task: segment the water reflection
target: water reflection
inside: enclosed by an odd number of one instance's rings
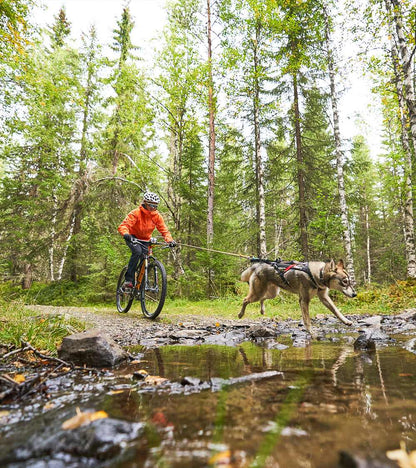
[[[110,417],[126,421],[147,423],[144,436],[125,447],[125,453],[110,465],[121,468],[134,467],[193,468],[210,466],[251,467],[307,467],[326,468],[338,466],[340,452],[379,462],[384,466],[392,466],[385,456],[387,450],[397,449],[403,440],[410,451],[416,449],[415,355],[398,346],[381,348],[371,353],[354,351],[352,346],[344,342],[309,342],[303,347],[292,347],[290,339],[281,341],[279,348],[245,343],[238,347],[204,346],[170,346],[149,349],[137,348],[130,351],[141,356],[141,361],[118,370],[105,379],[92,376],[81,392],[51,393],[51,403],[56,405],[55,415],[40,413],[33,425],[23,424],[10,428],[4,443],[10,446],[26,438],[30,430],[55,424],[57,428],[76,406],[106,411]],[[149,387],[132,379],[132,374],[142,369],[153,375],[168,379],[167,385]],[[188,385],[196,385],[194,392],[186,392],[180,382],[188,376]],[[198,391],[199,382],[211,383]],[[97,462],[96,466],[110,466],[103,463]]]
[[[145,351],[146,368],[152,373],[162,375],[170,380],[179,380],[187,374],[205,381],[218,377],[225,379],[270,370],[279,370],[282,374],[268,379],[236,385],[226,385],[219,392],[205,391],[190,395],[174,395],[164,392],[136,395],[134,403],[125,395],[114,396],[106,409],[126,418],[139,418],[153,424],[160,438],[159,445],[150,452],[148,461],[155,466],[184,467],[206,466],[209,461],[214,465],[223,463],[222,455],[232,466],[337,467],[340,450],[365,458],[369,457],[389,464],[384,452],[398,447],[401,440],[405,440],[409,449],[415,448],[415,435],[416,405],[414,398],[415,356],[399,348],[383,348],[370,355],[362,352],[354,352],[351,346],[330,343],[314,342],[303,348],[290,347],[284,350],[266,349],[248,342],[237,348],[208,346],[192,347],[174,346]],[[124,466],[135,466],[126,461]]]

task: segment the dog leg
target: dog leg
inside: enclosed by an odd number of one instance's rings
[[[299,301],[300,307],[302,312],[302,316],[304,325],[308,332],[311,333],[311,322],[309,312],[309,305],[310,299],[301,295],[300,294]]]
[[[247,298],[248,297],[244,298],[242,307],[238,315],[238,319],[239,317],[240,319],[244,316],[245,310],[247,306],[247,305],[249,302]]]
[[[353,323],[344,316],[339,310],[331,299],[328,294],[328,290],[326,289],[321,289],[323,290],[318,290],[317,294],[320,300],[338,319],[342,322],[347,325],[352,325]]]
[[[265,310],[264,303],[264,299],[260,301],[260,312],[263,316],[265,312]]]

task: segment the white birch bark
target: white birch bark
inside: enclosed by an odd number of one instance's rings
[[[370,235],[369,214],[369,209],[367,204],[364,208],[365,223],[366,239],[366,246],[367,268],[367,281],[369,285],[371,282],[372,277],[371,262],[371,256],[370,249],[371,245],[370,240]]]
[[[58,270],[57,280],[59,281],[62,279],[62,275],[67,256],[67,254],[70,242],[74,231],[75,223],[76,219],[75,212],[74,212],[72,217],[69,231],[65,244]]]
[[[208,52],[208,101],[209,123],[209,147],[208,170],[208,186],[207,209],[207,246],[208,248],[212,247],[214,235],[214,225],[213,221],[214,205],[215,170],[215,139],[216,135],[215,130],[215,106],[213,88],[212,57],[212,45],[211,10],[211,0],[207,0],[207,30]]]
[[[259,67],[257,49],[258,46],[259,26],[256,26],[256,38],[253,42],[253,46],[255,78],[254,87],[255,87],[253,104],[255,147],[256,179],[257,184],[258,206],[259,238],[259,256],[264,259],[267,255],[266,236],[265,198],[264,183],[264,172],[261,151],[260,120],[259,103],[260,103],[258,75],[258,69]]]
[[[56,233],[57,211],[57,207],[58,201],[55,193],[52,194],[53,204],[53,213],[51,221],[50,244],[48,251],[49,253],[49,262],[50,280],[55,282],[55,239]]]
[[[405,197],[403,209],[404,234],[407,268],[407,276],[410,278],[416,278],[416,250],[414,230],[413,195],[412,180],[412,152],[408,129],[408,119],[410,122],[410,135],[412,139],[413,146],[416,150],[416,106],[413,79],[413,71],[411,65],[411,57],[408,50],[401,15],[400,4],[395,0],[386,0],[386,6],[387,10],[391,15],[393,24],[391,26],[395,35],[395,41],[392,41],[392,58],[394,71],[400,112],[402,145],[405,155],[405,165],[404,169],[405,179]]]
[[[396,86],[398,98],[401,122],[401,130],[402,144],[405,155],[405,163],[404,174],[405,180],[405,197],[403,209],[404,235],[406,253],[407,269],[407,276],[411,278],[416,278],[416,252],[414,230],[413,196],[412,187],[412,154],[408,131],[408,116],[406,110],[405,102],[402,90],[403,86],[397,64],[398,55],[394,43],[392,49],[392,56],[396,78]]]
[[[346,268],[350,276],[352,284],[355,284],[355,273],[352,249],[352,243],[350,226],[348,216],[348,208],[346,198],[344,175],[344,157],[342,148],[340,132],[338,104],[335,81],[335,74],[334,53],[331,47],[331,43],[329,19],[325,8],[324,8],[326,27],[326,40],[328,63],[328,67],[330,82],[330,87],[333,121],[336,159],[337,175],[338,190],[340,202],[340,211],[343,230],[344,249],[346,254]]]

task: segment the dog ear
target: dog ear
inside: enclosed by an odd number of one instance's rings
[[[336,267],[339,269],[344,269],[344,263],[342,259],[340,259],[337,264]]]
[[[328,260],[325,265],[324,271],[327,273],[331,271],[335,271],[336,270],[336,266],[335,263],[333,259],[329,260]]]

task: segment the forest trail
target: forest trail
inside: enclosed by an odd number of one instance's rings
[[[74,318],[85,323],[86,328],[97,328],[106,333],[117,342],[125,346],[138,344],[142,339],[174,333],[186,330],[201,330],[201,334],[208,329],[223,328],[229,329],[246,328],[264,323],[270,323],[271,319],[238,319],[236,314],[236,319],[221,319],[217,317],[210,317],[185,314],[162,314],[155,320],[146,319],[139,311],[131,311],[126,314],[120,314],[113,308],[78,307],[64,306],[31,305],[27,307],[41,314],[59,315],[67,319]]]

